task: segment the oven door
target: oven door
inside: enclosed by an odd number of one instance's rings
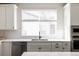
[[[79,28],[73,28],[73,33],[79,33]]]
[[[71,50],[75,51],[79,51],[79,40],[73,40],[73,49]]]
[[[72,29],[72,33],[79,33],[79,26],[72,26],[71,29]]]

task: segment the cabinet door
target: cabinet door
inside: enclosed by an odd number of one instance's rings
[[[5,8],[6,10],[5,6],[0,6],[0,30],[4,30],[5,28],[6,23],[5,25],[5,17],[6,19],[5,15],[6,17],[5,12]]]
[[[62,43],[60,42],[52,42],[52,51],[56,51],[54,52],[59,51],[59,52],[62,51]]]
[[[11,42],[2,42],[2,47],[1,45],[2,51],[2,56],[11,56]]]
[[[16,5],[12,4],[1,4],[0,7],[0,30],[13,30],[17,29],[17,9]]]
[[[10,5],[12,4],[8,5],[7,4],[6,11],[6,29],[9,30],[13,30],[18,28],[16,28],[17,26],[17,9],[16,5]]]
[[[32,52],[50,52],[51,50],[51,43],[45,43],[41,42],[43,43],[39,42],[41,43],[27,43],[27,51]]]
[[[67,51],[65,52],[70,51],[70,42],[63,42],[63,46],[62,47],[63,51]]]
[[[79,25],[79,3],[72,3],[71,6],[71,25]]]

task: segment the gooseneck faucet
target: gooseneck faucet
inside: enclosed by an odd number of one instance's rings
[[[41,39],[40,32],[39,30],[39,39]]]

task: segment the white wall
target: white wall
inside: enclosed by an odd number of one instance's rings
[[[57,27],[58,25],[57,29],[57,33],[58,32],[56,37],[60,38],[64,38],[64,18],[63,20],[64,15],[63,12],[64,12],[62,7],[58,8],[58,13],[57,18],[58,16],[57,23]]]
[[[63,12],[63,4],[17,4],[18,8],[18,30],[14,31],[5,31],[5,38],[38,38],[36,37],[22,37],[21,34],[21,16],[20,12],[22,8],[33,9],[57,9],[58,11],[58,16],[57,14],[58,20],[57,18],[58,25],[57,23],[58,27],[57,30],[58,28],[58,33],[59,35],[57,35],[61,38],[64,38],[64,25]],[[59,36],[60,34],[62,36]]]

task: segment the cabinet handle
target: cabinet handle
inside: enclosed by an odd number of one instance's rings
[[[43,48],[39,47],[39,49],[38,47],[39,51]]]
[[[54,47],[58,48],[60,47],[56,46]]]
[[[66,48],[61,48],[64,49]]]
[[[38,49],[42,49],[40,46]]]
[[[57,45],[55,45],[55,48],[59,48],[59,46]]]
[[[56,43],[55,48],[59,48],[58,43]]]

